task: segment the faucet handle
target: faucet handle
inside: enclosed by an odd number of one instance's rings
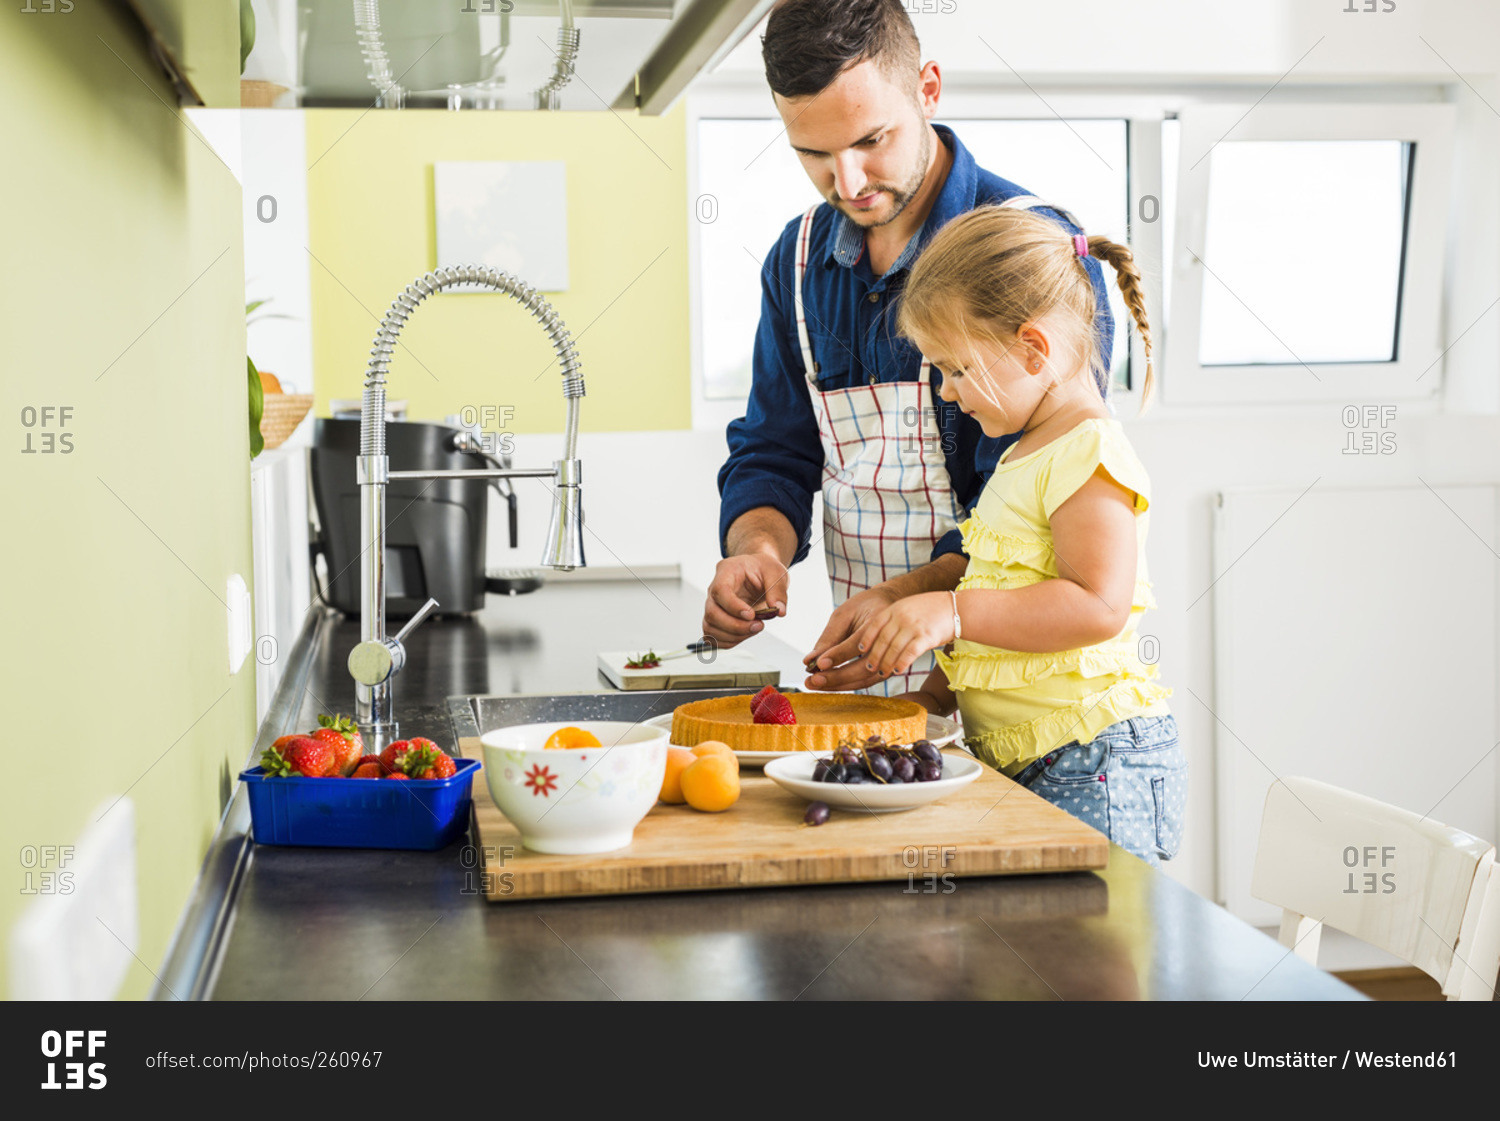
[[[395,653],[390,644],[379,640],[366,640],[355,646],[348,655],[347,664],[349,672],[357,683],[370,687],[378,686],[392,676],[397,666]]]
[[[362,641],[351,650],[347,662],[349,672],[356,682],[371,687],[379,685],[401,670],[405,661],[404,639],[440,605],[436,598],[429,598],[426,602],[392,638]]]
[[[410,633],[418,626],[439,606],[439,602],[434,598],[429,597],[423,605],[405,624],[396,634],[393,639],[394,643],[401,644]]]

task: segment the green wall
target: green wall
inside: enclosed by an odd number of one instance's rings
[[[609,112],[540,113],[307,111],[307,128],[313,348],[317,407],[326,416],[329,398],[359,398],[372,337],[386,308],[401,289],[437,264],[432,194],[434,161],[566,161],[570,289],[547,295],[576,338],[588,389],[580,420],[584,431],[685,429],[691,425],[685,112],[680,107],[661,119]],[[469,405],[512,407],[509,421],[485,425],[520,432],[560,432],[566,412],[546,335],[514,300],[495,294],[451,294],[429,298],[412,318],[391,366],[390,397],[408,400],[413,418],[440,419]]]
[[[8,752],[24,752],[25,765],[8,767],[0,829],[5,890],[0,895],[0,927],[6,935],[30,897],[21,895],[23,846],[72,843],[109,803],[127,790],[136,810],[140,940],[135,952],[157,970],[254,731],[254,657],[232,676],[228,668],[225,584],[232,573],[251,579],[240,192],[236,179],[186,124],[128,6],[80,0],[70,12],[24,14],[13,4],[0,16],[0,95],[4,173],[0,175],[0,304],[5,310],[0,363],[5,439],[0,515],[6,538],[5,638],[0,648]],[[23,428],[23,408],[70,407],[71,454],[24,454],[28,430],[38,448],[44,428]],[[153,981],[147,967],[133,963],[122,996],[144,997]],[[211,0],[233,21],[235,0]]]

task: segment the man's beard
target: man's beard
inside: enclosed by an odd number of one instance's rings
[[[934,135],[930,128],[925,128],[923,136],[921,150],[917,167],[901,188],[875,187],[876,191],[890,195],[892,199],[892,211],[886,218],[868,224],[861,222],[858,217],[862,212],[857,211],[841,210],[847,216],[867,230],[881,227],[894,221],[913,200],[923,185],[933,154]]]

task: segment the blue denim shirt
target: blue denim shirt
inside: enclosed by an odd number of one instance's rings
[[[925,223],[884,277],[876,277],[870,268],[862,229],[825,203],[817,211],[810,237],[804,305],[820,386],[826,390],[886,382],[918,380],[922,360],[917,347],[895,333],[893,305],[918,254],[934,234],[951,219],[974,208],[1031,192],[978,167],[969,151],[946,126],[934,126],[954,156],[948,177]],[[762,271],[762,308],[753,353],[752,385],[746,415],[728,425],[729,458],[719,472],[721,552],[731,523],[751,509],[770,505],[787,517],[799,537],[794,564],[809,553],[812,498],[821,488],[825,459],[807,386],[795,324],[793,292],[799,217],[790,221],[765,259]],[[1000,455],[1020,434],[989,439],[975,420],[939,398],[937,376],[931,391],[950,480],[959,503],[966,513],[978,499]],[[1091,257],[1085,263],[1100,311],[1096,319],[1102,355],[1111,354],[1113,328],[1101,262]],[[960,533],[955,529],[936,542],[931,558],[961,551]],[[1071,233],[1082,232],[1052,209],[1044,210]]]

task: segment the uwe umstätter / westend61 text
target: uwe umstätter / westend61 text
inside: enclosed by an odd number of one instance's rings
[[[1456,1068],[1456,1052],[1451,1051],[1405,1054],[1387,1054],[1350,1049],[1342,1054],[1324,1054],[1312,1052],[1288,1052],[1275,1054],[1248,1052],[1237,1054],[1221,1054],[1198,1051],[1197,1066],[1204,1068],[1326,1068],[1347,1069],[1351,1064],[1357,1068]]]

